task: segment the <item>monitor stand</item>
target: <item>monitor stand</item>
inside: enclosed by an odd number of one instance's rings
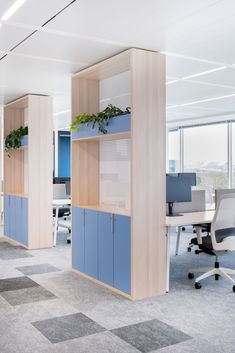
[[[173,202],[169,202],[168,205],[168,214],[167,216],[171,217],[182,216],[182,214],[173,213],[173,208],[174,204]]]

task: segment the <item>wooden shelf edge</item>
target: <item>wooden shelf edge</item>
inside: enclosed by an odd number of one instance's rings
[[[132,300],[132,296],[115,288],[88,275],[84,274],[84,273],[77,270],[73,268],[72,267],[72,272],[76,273],[76,274],[80,275],[86,279],[89,280],[94,283],[106,288],[110,290],[116,294],[118,294],[130,300]]]
[[[15,193],[4,191],[3,194],[6,194],[12,196],[16,196],[28,198],[28,194],[19,193]]]
[[[119,133],[107,134],[94,136],[78,138],[74,139],[72,139],[72,142],[89,141],[107,141],[123,139],[127,139],[131,138],[131,133],[130,131],[128,132]]]
[[[131,210],[127,209],[117,208],[109,206],[97,205],[83,205],[73,204],[72,202],[71,206],[74,207],[87,209],[96,211],[103,212],[111,213],[126,216],[131,216]]]

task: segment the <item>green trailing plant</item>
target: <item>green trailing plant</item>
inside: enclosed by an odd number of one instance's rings
[[[22,125],[21,127],[17,129],[10,132],[5,139],[5,150],[8,154],[9,158],[10,156],[10,150],[13,149],[17,149],[21,147],[21,138],[26,135],[28,135],[28,126],[23,127]]]
[[[88,113],[81,114],[75,117],[70,127],[73,132],[75,130],[80,131],[80,125],[85,124],[83,125],[90,126],[91,126],[93,130],[96,126],[98,129],[101,133],[106,134],[107,134],[107,127],[109,124],[110,120],[114,118],[115,117],[127,114],[131,113],[130,112],[130,107],[127,107],[124,111],[117,107],[110,104],[102,111],[96,114],[86,114]]]

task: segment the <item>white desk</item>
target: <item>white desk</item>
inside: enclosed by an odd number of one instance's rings
[[[195,227],[198,241],[199,245],[201,242],[201,228],[196,226],[198,224],[207,224],[211,223],[215,213],[215,211],[210,210],[212,211],[195,212],[187,213],[182,213],[182,216],[178,216],[172,217],[166,216],[167,238],[167,286],[166,290],[168,293],[169,289],[169,285],[170,265],[170,237],[171,229],[176,227],[180,227],[190,225],[194,225]]]
[[[58,221],[59,209],[72,206],[71,205],[71,199],[57,199],[53,200],[53,209],[55,209],[55,220],[54,224],[53,241],[53,246],[56,246],[57,240],[57,235]]]

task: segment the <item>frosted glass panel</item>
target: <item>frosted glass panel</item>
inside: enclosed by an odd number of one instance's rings
[[[100,204],[123,208],[130,209],[130,139],[121,139],[123,140],[104,141],[100,143]]]
[[[131,102],[130,99],[130,71],[125,72],[100,81],[100,110],[102,110],[106,108],[109,104],[112,104],[122,109],[125,109],[126,107],[130,107]]]

